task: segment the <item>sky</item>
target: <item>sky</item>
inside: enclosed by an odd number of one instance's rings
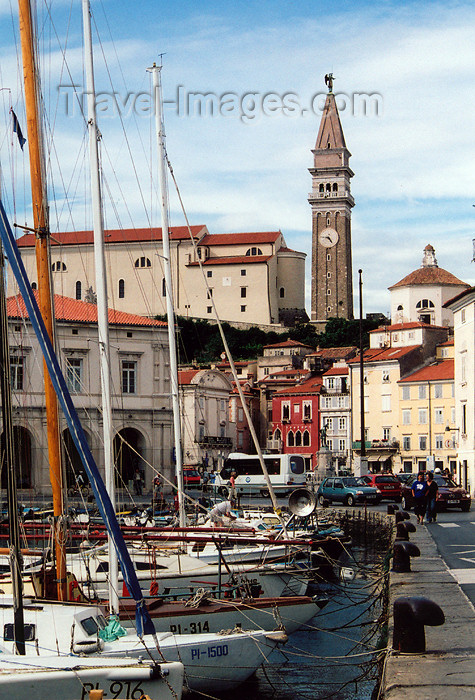
[[[296,2],[159,2],[92,1],[92,8],[98,118],[102,141],[106,227],[159,225],[156,144],[149,66],[161,60],[167,151],[191,224],[205,224],[212,233],[281,230],[289,247],[307,253],[307,300],[310,296],[311,210],[307,200],[311,187],[310,168],[326,90],[323,75],[332,72],[346,143],[352,155],[354,209],[352,218],[354,288],[357,292],[357,270],[363,270],[365,312],[389,312],[389,287],[421,264],[424,246],[433,244],[439,265],[468,283],[475,284],[472,244],[475,232],[473,181],[475,92],[472,54],[475,31],[475,6],[467,2]],[[71,84],[81,96],[84,90],[81,2],[52,1],[48,12],[38,0],[38,35],[47,119],[47,142],[52,146],[49,164],[52,231],[91,228],[91,214],[87,180],[86,125]],[[4,119],[1,134],[2,195],[13,220],[32,226],[28,190],[28,158],[11,139],[10,100],[26,133],[18,49],[18,18],[9,1],[0,0],[0,105]],[[184,220],[174,189],[170,182],[171,225],[182,225]],[[198,95],[208,94],[208,109],[197,114]]]

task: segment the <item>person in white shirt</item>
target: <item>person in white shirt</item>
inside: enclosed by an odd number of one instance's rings
[[[232,520],[238,519],[232,513],[233,501],[227,501],[223,501],[219,503],[214,506],[210,513],[211,520],[215,527],[224,526],[225,524],[225,518]]]

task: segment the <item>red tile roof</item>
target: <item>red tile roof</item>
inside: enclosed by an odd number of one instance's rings
[[[369,333],[373,333],[389,331],[394,331],[405,330],[415,328],[429,328],[436,329],[447,328],[444,326],[438,326],[433,324],[429,324],[421,322],[409,322],[405,323],[381,326],[373,330],[369,331]]]
[[[178,370],[178,381],[179,385],[186,385],[191,384],[192,380],[197,373],[201,371],[200,369],[189,369],[185,370]]]
[[[54,294],[54,307],[56,320],[61,322],[97,323],[97,305]],[[114,325],[144,326],[151,327],[167,327],[166,322],[120,311],[109,309],[108,312],[109,324]],[[27,318],[28,316],[26,308],[21,294],[7,299],[7,311],[9,318]],[[38,292],[34,290],[35,297],[38,301]]]
[[[453,346],[454,346],[454,342],[453,338],[441,343],[440,344],[439,342],[438,347]]]
[[[271,372],[267,377],[282,377],[301,376],[305,375],[309,373],[309,371],[304,369],[289,369],[287,370],[283,370],[275,372]]]
[[[345,358],[352,353],[357,352],[358,348],[355,346],[345,346],[347,347],[326,348],[322,348],[307,356],[308,357],[321,357],[322,359]]]
[[[215,265],[236,264],[264,263],[269,260],[272,256],[246,256],[241,255],[237,256],[230,256],[219,258],[209,258],[201,262],[203,266]],[[192,262],[188,263],[187,267],[198,266],[200,262]]]
[[[417,349],[422,348],[422,345],[413,345],[415,346],[410,346],[398,348],[390,347],[392,348],[372,348],[368,349],[364,352],[363,357],[365,362],[375,362],[384,361],[386,362],[400,359],[402,357]],[[358,364],[360,360],[360,355],[347,361],[349,365]]]
[[[284,396],[282,395],[309,394],[319,394],[323,384],[322,379],[319,375],[318,377],[312,377],[293,387],[284,389],[277,392],[275,395]]]
[[[221,234],[209,234],[204,237],[200,243],[200,245],[206,245],[210,246],[219,245],[235,245],[239,244],[246,245],[251,245],[262,243],[273,243],[282,235],[280,231],[271,231],[267,232],[248,232]]]
[[[398,383],[402,383],[428,381],[454,380],[454,359],[447,359],[442,361],[426,366],[401,379]]]
[[[162,228],[139,228],[137,229],[112,229],[104,231],[104,244],[119,243],[142,242],[158,241],[162,240]],[[59,232],[51,234],[51,246],[82,245],[88,245],[93,244],[93,231],[74,231],[72,232]],[[170,239],[174,240],[189,239],[189,232],[187,226],[179,226],[177,227],[170,227]],[[33,247],[35,244],[35,234],[29,233],[18,238],[17,242],[18,248]],[[207,233],[207,229],[205,225],[190,226],[194,238],[198,238]]]
[[[344,375],[348,375],[349,373],[349,368],[347,367],[334,367],[323,373],[323,376],[331,376]]]
[[[264,346],[263,345],[264,349],[273,348],[299,347],[307,348],[311,348],[312,346],[307,345],[303,343],[293,340],[287,339],[288,340],[277,343]]]
[[[415,270],[395,284],[389,287],[390,290],[400,287],[406,286],[425,285],[455,285],[468,287],[467,284],[456,277],[451,273],[441,268],[434,266],[425,266]]]
[[[450,308],[450,306],[453,302],[458,301],[463,298],[463,297],[472,293],[475,291],[475,287],[468,287],[468,288],[462,291],[458,294],[453,297],[443,304],[443,308]]]

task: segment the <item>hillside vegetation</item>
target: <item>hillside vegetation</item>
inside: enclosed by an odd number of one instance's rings
[[[266,332],[256,326],[246,330],[236,329],[227,323],[223,324],[224,332],[234,360],[243,360],[254,359],[261,354],[264,346],[291,339],[301,342],[316,348],[351,346],[359,346],[359,320],[349,320],[333,318],[328,321],[324,333],[317,333],[313,324],[301,324],[284,333]],[[177,316],[179,363],[204,365],[219,361],[224,350],[217,325],[210,323],[206,320],[193,320]],[[379,326],[381,321],[371,321],[364,319],[363,324],[364,335],[363,340],[365,348],[369,343],[368,338],[369,331]],[[163,316],[159,318],[166,320]]]

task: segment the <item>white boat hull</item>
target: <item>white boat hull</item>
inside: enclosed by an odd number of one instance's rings
[[[43,700],[54,697],[63,700],[87,700],[92,689],[102,689],[106,698],[117,697],[124,698],[141,697],[145,694],[153,700],[180,700],[184,681],[184,669],[181,663],[160,663],[161,676],[152,669],[159,669],[150,663],[138,663],[133,659],[106,659],[99,657],[89,657],[83,658],[62,656],[46,657],[24,657],[5,655],[0,656],[0,697],[18,700]]]
[[[272,632],[258,630],[251,632],[236,632],[218,637],[214,634],[188,635],[173,635],[169,633],[158,635],[159,651],[155,646],[153,637],[146,635],[142,643],[137,637],[133,644],[133,637],[122,637],[113,643],[114,655],[122,646],[122,653],[118,655],[136,658],[144,656],[144,650],[158,661],[162,655],[169,661],[180,660],[185,667],[185,687],[192,691],[220,692],[233,689],[245,681],[264,663],[279,644],[286,642],[286,635],[280,632]],[[102,655],[108,655],[108,645],[106,644]]]

